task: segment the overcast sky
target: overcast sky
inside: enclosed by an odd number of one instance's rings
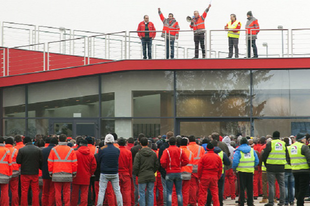
[[[179,22],[181,29],[190,29],[185,19],[187,15],[192,15],[194,10],[199,10],[201,13],[208,5],[211,0],[107,0],[0,0],[1,4],[0,17],[0,21],[7,21],[68,28],[103,32],[111,32],[125,30],[137,30],[137,24],[141,21],[144,14],[148,14],[158,30],[163,28],[157,13],[157,9],[159,6],[166,17],[170,11],[173,13]],[[244,28],[247,11],[251,10],[253,14],[259,21],[261,28],[277,28],[278,25],[282,25],[286,28],[305,28],[310,27],[308,13],[310,6],[310,0],[213,0],[211,9],[206,21],[206,29],[222,29],[229,19],[230,13],[235,13],[237,17],[242,23],[242,28]]]

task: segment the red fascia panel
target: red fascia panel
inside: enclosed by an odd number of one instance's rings
[[[0,78],[0,87],[3,87],[41,82],[77,77],[86,76],[124,71],[153,70],[201,70],[224,69],[222,70],[231,69],[284,69],[306,69],[310,68],[310,58],[270,58],[266,59],[213,59],[169,60],[128,60],[114,61],[82,66],[61,69],[57,69],[49,71],[25,74]]]

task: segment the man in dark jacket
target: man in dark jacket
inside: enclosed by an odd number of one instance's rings
[[[24,141],[25,146],[19,150],[16,160],[17,163],[22,165],[21,166],[21,205],[28,205],[28,190],[30,185],[31,185],[32,191],[32,205],[35,206],[39,206],[39,170],[42,166],[42,150],[32,144],[31,139],[30,137],[26,137],[25,136]]]
[[[57,138],[52,138],[48,146],[42,150],[42,172],[43,184],[42,199],[42,203],[43,203],[49,206],[51,205],[55,205],[55,193],[54,186],[52,180],[52,179],[49,174],[48,167],[48,157],[52,148],[59,144]]]
[[[290,159],[287,148],[286,149],[285,142],[279,140],[280,136],[280,133],[276,130],[273,134],[273,140],[267,144],[262,156],[262,160],[266,166],[267,170],[267,176],[269,188],[269,195],[268,199],[269,203],[265,205],[268,206],[273,206],[274,202],[274,198],[275,194],[274,190],[275,180],[277,179],[278,185],[279,183],[280,193],[280,205],[284,205],[285,203],[285,184],[284,180],[285,174],[285,165],[286,163],[290,164]]]
[[[157,170],[159,166],[159,164],[156,153],[151,150],[148,146],[148,138],[144,137],[140,139],[140,143],[142,147],[140,151],[136,154],[133,167],[133,172],[137,177],[138,175],[139,191],[139,205],[141,206],[145,206],[145,190],[147,190],[148,196],[147,201],[148,199],[148,205],[154,202],[154,191],[155,173]]]
[[[220,143],[215,140],[212,140],[211,142],[214,147],[214,153],[218,154],[221,158],[222,162],[224,166],[230,166],[231,164],[231,162],[225,152],[222,153],[224,154],[220,156],[220,154],[222,151],[218,146],[219,144]],[[218,181],[218,190],[220,206],[223,206],[223,194],[224,188],[225,176],[225,172],[223,172],[220,179]],[[210,191],[208,191],[207,204],[208,206],[212,206],[211,205],[212,196]],[[224,171],[224,167],[223,170],[221,171]]]
[[[123,204],[122,195],[120,189],[119,183],[118,168],[118,161],[120,153],[120,150],[113,145],[114,141],[114,138],[112,134],[108,134],[105,138],[105,144],[106,144],[103,148],[99,150],[98,159],[100,163],[100,173],[99,192],[97,206],[102,206],[108,182],[111,182],[116,196],[118,206],[122,206]]]
[[[94,173],[95,177],[95,195],[96,193],[95,202],[95,206],[97,205],[98,195],[99,191],[99,187],[100,173],[100,165],[98,157],[99,154],[97,152],[94,156],[96,160],[97,165],[96,169]],[[104,141],[101,141],[99,144],[99,149],[103,147],[104,147]]]

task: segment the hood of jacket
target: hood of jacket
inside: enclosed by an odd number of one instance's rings
[[[226,136],[225,136],[222,141],[222,142],[226,143],[227,146],[229,146],[231,142],[231,141],[230,137]]]
[[[140,155],[147,157],[149,157],[154,153],[151,148],[147,147],[148,148],[143,148],[139,151]]]
[[[241,145],[236,149],[243,152],[244,153],[249,153],[251,151],[251,147],[250,146],[246,144],[243,144]]]
[[[84,155],[89,155],[90,153],[90,149],[86,146],[82,146],[80,147],[79,147],[78,151],[82,153]]]
[[[215,146],[217,147],[214,147],[214,152],[217,154],[221,152],[222,151],[219,147]]]

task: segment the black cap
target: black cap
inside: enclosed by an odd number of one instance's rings
[[[212,143],[208,143],[207,145],[207,149],[210,150],[214,149],[214,147]]]
[[[280,136],[280,132],[279,131],[275,131],[274,133],[273,131],[273,138],[279,138]]]
[[[247,144],[248,142],[248,141],[246,137],[242,137],[240,141],[240,144]]]
[[[253,16],[252,11],[248,11],[247,14],[247,15],[252,16]]]
[[[80,141],[80,146],[87,146],[88,144],[87,140],[84,140],[84,139]]]

